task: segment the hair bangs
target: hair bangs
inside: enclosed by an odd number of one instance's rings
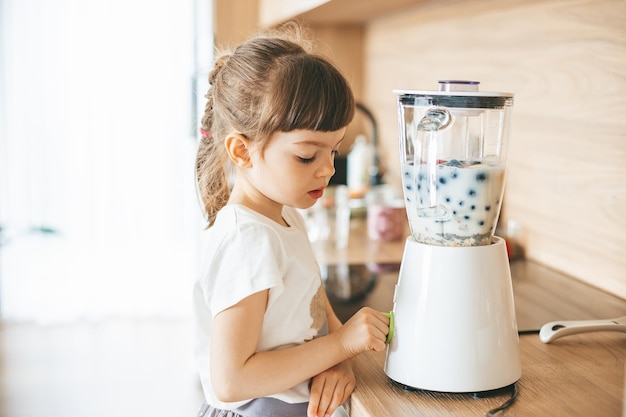
[[[279,130],[286,131],[301,129],[317,131],[335,131],[346,126],[352,121],[355,111],[355,101],[350,87],[344,77],[330,63],[316,56],[302,55],[291,67],[291,74],[283,77],[281,81],[285,87],[283,90],[288,97],[283,119]]]

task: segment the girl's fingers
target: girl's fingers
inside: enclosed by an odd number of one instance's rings
[[[332,385],[328,383],[331,382],[327,380],[324,388],[318,409],[318,417],[324,417],[328,415],[333,414],[328,410],[330,409],[334,399],[337,386],[336,384]]]
[[[320,416],[332,416],[333,412],[345,401],[342,401],[344,394],[344,392],[343,388],[341,388],[337,387],[333,394],[332,400],[326,409],[324,414],[320,414]]]
[[[308,417],[324,417],[332,415],[339,406],[347,401],[355,386],[355,378],[349,363],[341,363],[334,367],[313,378],[310,389],[309,406],[307,413]]]
[[[311,385],[310,392],[309,401],[309,405],[307,411],[307,417],[318,417],[318,412],[322,393],[324,384],[324,380],[319,378],[314,378]]]

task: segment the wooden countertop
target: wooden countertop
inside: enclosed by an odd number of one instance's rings
[[[536,334],[520,335],[520,350],[522,369],[522,376],[518,383],[518,397],[511,407],[503,413],[509,416],[542,416],[619,417],[624,413],[624,357],[626,350],[626,335],[621,333],[597,332],[564,337],[549,344],[542,343]],[[423,391],[407,391],[389,379],[383,371],[385,352],[363,354],[353,360],[353,364],[357,378],[357,386],[350,400],[349,412],[351,417],[422,416],[483,416],[490,410],[502,404],[509,398],[509,394],[486,398],[475,398],[469,394],[448,394]]]
[[[608,319],[626,315],[626,300],[613,296],[565,275],[529,261],[516,261],[511,264],[512,278],[518,327],[524,333],[520,335],[520,348],[522,376],[517,384],[518,396],[514,404],[501,415],[516,416],[561,415],[566,416],[626,416],[624,401],[626,395],[625,380],[626,333],[598,332],[567,336],[548,344],[542,343],[535,331],[548,321],[565,320]],[[509,393],[487,398],[475,398],[470,394],[450,394],[421,391],[408,391],[388,378],[384,372],[385,352],[361,354],[353,360],[358,383],[348,407],[351,417],[482,416],[508,399]],[[383,265],[368,292],[352,301],[335,303],[338,315],[350,316],[364,304],[383,311],[391,310],[394,287],[397,280],[397,270],[387,266],[397,264],[401,259],[405,240],[390,242],[374,242],[366,238],[362,220],[352,221],[349,247],[343,250],[329,248],[320,243],[313,245],[321,264],[356,264]]]

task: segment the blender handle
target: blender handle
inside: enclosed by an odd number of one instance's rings
[[[438,131],[443,129],[447,127],[450,123],[452,119],[450,113],[447,109],[443,108],[434,108],[428,110],[420,121],[417,127],[418,131]]]
[[[423,157],[427,162],[429,175],[434,178],[438,159],[437,155],[439,152],[439,131],[444,129],[449,126],[452,121],[452,116],[446,108],[434,107],[427,110],[417,126],[417,133],[413,144],[415,148],[422,147],[414,152],[413,157],[413,163],[414,167],[418,167],[422,162]],[[450,215],[446,208],[440,209],[438,207],[436,194],[433,189],[428,192],[429,196],[428,198],[427,207],[435,208],[436,212],[429,213],[422,211],[420,216],[426,216],[441,220],[448,220]],[[417,188],[413,189],[415,201],[418,201]],[[432,188],[435,186],[431,181],[428,188]]]

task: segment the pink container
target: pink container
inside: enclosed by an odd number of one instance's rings
[[[405,208],[401,201],[398,203],[392,201],[385,203],[373,203],[368,206],[367,217],[367,221],[368,237],[372,240],[386,241],[403,239],[407,223],[406,212]]]

